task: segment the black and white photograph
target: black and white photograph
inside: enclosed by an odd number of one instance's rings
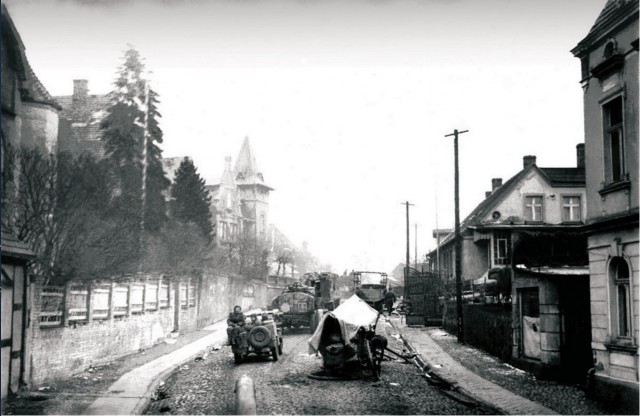
[[[1,413],[9,415],[462,415],[639,414],[640,349],[639,112],[639,0],[2,0],[1,9],[1,358]]]

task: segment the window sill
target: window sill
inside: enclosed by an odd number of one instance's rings
[[[619,181],[613,182],[605,185],[603,188],[598,191],[601,196],[624,189],[629,189],[631,186],[631,182],[628,180],[621,180]]]
[[[611,339],[607,342],[604,343],[605,347],[610,351],[623,352],[623,353],[634,354],[638,352],[638,346],[634,344],[632,339],[620,338],[615,339]]]

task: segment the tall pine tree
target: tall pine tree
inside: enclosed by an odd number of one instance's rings
[[[158,145],[162,142],[162,133],[158,123],[160,115],[157,109],[158,95],[148,87],[148,80],[143,79],[144,67],[140,55],[135,49],[131,48],[124,53],[124,62],[119,70],[107,115],[101,124],[106,153],[115,183],[115,189],[112,208],[115,214],[122,219],[132,223],[130,239],[140,238],[139,232],[156,233],[166,220],[166,207],[163,192],[170,184],[163,171],[162,164],[162,151]],[[132,225],[136,222],[144,227]]]
[[[178,167],[171,193],[172,197],[171,210],[172,216],[177,220],[186,223],[194,223],[206,238],[210,241],[212,237],[212,227],[210,213],[209,209],[211,201],[211,197],[205,187],[205,182],[199,175],[193,162],[186,157]]]

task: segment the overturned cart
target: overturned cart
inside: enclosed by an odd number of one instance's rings
[[[387,347],[387,339],[383,336],[374,334],[380,313],[357,296],[355,294],[333,311],[325,314],[309,341],[310,350],[313,354],[319,352],[323,359],[323,374],[327,376],[346,376],[353,375],[357,368],[366,369],[375,380],[379,379],[384,352]]]

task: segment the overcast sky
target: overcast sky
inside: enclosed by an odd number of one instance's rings
[[[270,200],[270,220],[296,243],[308,241],[310,249],[337,271],[360,269],[389,271],[405,258],[405,213],[402,201],[411,201],[411,256],[414,252],[413,223],[418,223],[418,256],[435,247],[431,232],[436,226],[436,198],[439,228],[453,227],[453,142],[444,136],[455,129],[471,131],[460,136],[461,214],[463,218],[483,199],[493,177],[509,178],[522,168],[522,155],[536,155],[539,166],[576,166],[575,145],[584,141],[579,61],[568,52],[588,33],[606,0],[402,0],[177,1],[78,0],[56,1],[6,0],[7,5],[27,50],[27,55],[38,77],[53,95],[71,95],[73,79],[89,79],[90,94],[109,93],[127,43],[135,46],[146,60],[154,88],[160,94],[165,156],[191,156],[209,184],[221,176],[227,154],[235,159],[245,136],[249,137],[265,181],[274,188]]]

